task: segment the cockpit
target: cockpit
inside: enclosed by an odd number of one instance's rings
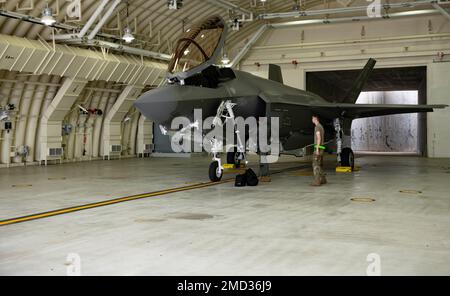
[[[171,59],[168,70],[168,81],[173,84],[178,83],[184,85],[192,85],[206,87],[217,87],[218,83],[223,80],[229,80],[235,78],[233,71],[228,68],[220,68],[215,65],[220,59],[225,41],[227,30],[227,26],[224,20],[218,16],[213,16],[205,20],[190,27],[178,41]]]

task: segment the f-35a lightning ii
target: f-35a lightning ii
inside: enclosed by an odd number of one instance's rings
[[[325,129],[327,142],[336,142],[338,161],[343,166],[354,166],[354,156],[350,146],[343,143],[344,135],[350,135],[352,119],[407,113],[432,112],[437,108],[445,108],[447,105],[365,105],[355,104],[376,63],[374,59],[369,60],[342,103],[332,103],[313,93],[289,87],[284,85],[280,66],[269,65],[269,80],[240,71],[216,65],[221,57],[228,29],[226,23],[221,17],[213,16],[191,27],[178,42],[168,69],[167,84],[162,87],[149,91],[135,102],[135,106],[143,115],[157,124],[164,130],[169,130],[173,119],[182,116],[190,119],[194,118],[194,109],[202,109],[203,119],[215,116],[232,103],[230,111],[237,117],[279,117],[279,128],[280,154],[294,154],[302,157],[313,139],[314,128],[311,122],[311,114],[318,114]],[[218,181],[222,178],[223,168],[220,158],[215,152],[209,171],[209,176],[212,181]],[[237,162],[242,159],[245,152],[233,150],[227,154],[227,162]]]

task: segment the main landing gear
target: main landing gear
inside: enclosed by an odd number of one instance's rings
[[[336,133],[337,153],[337,159],[339,166],[344,167],[350,167],[352,171],[355,167],[355,158],[353,150],[349,147],[343,148],[343,135],[344,135],[342,127],[342,119],[335,119],[334,124],[335,129]]]

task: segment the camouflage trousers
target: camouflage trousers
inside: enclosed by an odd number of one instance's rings
[[[319,152],[321,153],[318,155],[315,153],[314,152],[313,159],[313,163],[312,163],[314,175],[314,180],[318,182],[320,182],[322,177],[325,177],[325,174],[323,168],[324,159],[323,152]]]

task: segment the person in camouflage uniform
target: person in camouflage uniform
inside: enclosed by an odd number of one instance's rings
[[[314,135],[314,145],[313,164],[314,180],[311,186],[319,186],[323,185],[327,183],[326,177],[323,169],[324,155],[325,146],[324,148],[325,136],[325,132],[323,127],[320,122],[320,119],[318,115],[313,115],[312,120],[315,126]]]

